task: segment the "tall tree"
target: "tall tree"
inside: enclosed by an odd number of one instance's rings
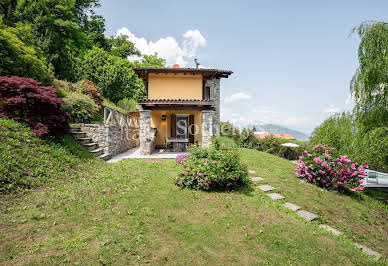
[[[161,68],[165,66],[166,60],[157,56],[157,53],[153,54],[155,55],[143,55],[143,56],[140,61],[134,61],[135,67],[152,68]]]
[[[47,84],[51,83],[53,76],[53,71],[49,68],[41,51],[36,47],[34,47],[34,37],[31,33],[30,27],[27,25],[19,25],[16,27],[9,27],[3,24],[0,16],[0,76],[11,76],[13,75],[33,78]]]
[[[77,73],[78,79],[87,79],[91,80],[101,88],[103,96],[115,103],[124,98],[132,98],[136,100],[142,99],[145,95],[144,85],[136,75],[132,69],[133,65],[130,61],[111,54],[101,48],[95,47],[85,53],[83,57],[79,58],[77,65]]]
[[[35,45],[41,49],[46,58],[47,63],[53,65],[57,77],[63,79],[74,81],[75,74],[74,69],[75,58],[94,45],[104,46],[104,35],[105,27],[103,18],[94,14],[93,9],[99,5],[99,0],[78,0],[74,1],[64,0],[4,0],[0,6],[0,11],[2,12],[4,23],[11,27],[15,27],[21,24],[30,25],[31,31],[35,37]],[[98,44],[100,39],[103,44]]]
[[[379,126],[388,126],[388,23],[384,22],[365,22],[353,30],[360,36],[361,40],[358,51],[358,56],[360,64],[351,82],[351,91],[354,97],[356,103],[355,110],[357,115],[363,126],[362,131],[368,131]]]
[[[141,54],[139,50],[135,48],[135,44],[129,41],[128,40],[128,36],[124,35],[120,35],[116,37],[113,36],[108,39],[108,43],[110,52],[112,55],[117,56],[124,59],[128,58],[130,56],[141,56]]]

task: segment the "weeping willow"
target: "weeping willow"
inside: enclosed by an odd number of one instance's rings
[[[359,34],[361,41],[358,50],[359,67],[352,79],[350,88],[355,101],[355,112],[361,123],[364,131],[368,131],[378,127],[388,127],[388,23],[384,22],[365,22],[353,29],[353,32]]]

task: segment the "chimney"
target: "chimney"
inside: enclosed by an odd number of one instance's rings
[[[176,64],[175,63],[172,67],[176,69],[180,68],[180,65]]]
[[[197,70],[198,69],[200,64],[199,63],[197,60],[197,58],[194,59],[196,66]]]

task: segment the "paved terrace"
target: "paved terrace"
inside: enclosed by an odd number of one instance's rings
[[[156,150],[150,155],[141,155],[140,152],[140,147],[136,147],[125,152],[117,155],[115,156],[111,159],[106,162],[111,163],[115,163],[120,161],[124,159],[175,159],[178,154],[183,153],[181,152],[171,152],[164,150]]]

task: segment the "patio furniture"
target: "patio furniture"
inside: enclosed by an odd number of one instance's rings
[[[169,147],[169,145],[172,145],[172,151],[175,152],[182,151],[186,151],[187,147],[189,144],[189,139],[179,138],[167,138],[166,143],[167,143],[167,147]]]

